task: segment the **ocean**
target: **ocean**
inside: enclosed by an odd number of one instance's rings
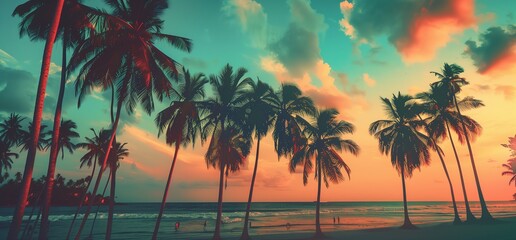
[[[347,230],[396,226],[401,225],[403,220],[403,202],[323,202],[321,206],[321,220],[323,231]],[[309,202],[268,203],[264,202],[257,202],[252,205],[250,235],[293,232],[314,232],[315,203]],[[162,221],[160,229],[160,238],[167,239],[210,239],[214,226],[216,215],[216,203],[168,203]],[[129,203],[116,205],[115,210],[112,239],[150,239],[159,208],[159,203]],[[449,222],[453,221],[453,210],[451,202],[409,202],[409,211],[412,222],[416,225]],[[239,236],[242,229],[246,203],[223,203],[223,214],[222,237]],[[75,210],[70,207],[53,207],[50,218],[51,222],[50,239],[64,239]],[[495,218],[516,216],[516,201],[494,201],[488,203],[489,210]],[[92,233],[92,239],[103,239],[105,231],[107,216],[107,206],[100,208],[97,221]],[[9,208],[0,208],[0,240],[6,237],[13,209]],[[86,238],[90,232],[94,213],[89,219],[82,236]],[[473,214],[480,217],[480,207],[478,202],[471,202]],[[459,211],[464,221],[465,209],[463,203],[458,203]],[[174,226],[176,222],[180,222],[180,228],[176,231]],[[28,207],[27,214],[32,210]],[[36,232],[33,238],[37,238]]]

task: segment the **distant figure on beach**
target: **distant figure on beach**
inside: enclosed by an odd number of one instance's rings
[[[203,226],[204,231],[206,231],[207,223],[207,222],[205,219]]]
[[[337,218],[333,217],[333,222],[334,226],[336,223],[336,219]]]
[[[178,220],[175,224],[175,231],[179,231],[178,230],[180,226],[180,222]]]
[[[290,230],[291,226],[292,225],[288,222],[287,221],[286,228],[288,230]]]
[[[338,219],[338,224],[340,224],[340,216],[338,216],[337,221]]]

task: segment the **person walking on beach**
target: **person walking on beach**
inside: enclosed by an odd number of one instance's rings
[[[206,231],[207,224],[207,220],[205,220],[203,226],[203,230]]]
[[[179,231],[178,230],[180,226],[180,222],[178,220],[175,224],[175,231]]]
[[[333,219],[333,223],[335,226],[336,222],[336,219],[334,215]]]
[[[338,223],[339,225],[340,223],[340,217],[339,215],[337,219]]]

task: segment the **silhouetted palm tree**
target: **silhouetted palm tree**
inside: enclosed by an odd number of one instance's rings
[[[242,94],[241,98],[248,102],[243,105],[243,109],[246,115],[243,126],[247,135],[253,134],[257,141],[256,155],[255,162],[246,209],[243,231],[240,240],[249,239],[249,230],[248,232],[249,217],[252,199],[255,181],[257,172],[261,139],[264,137],[272,126],[274,114],[274,110],[271,104],[274,97],[274,93],[271,87],[258,79],[257,83],[251,82],[251,86],[250,90]]]
[[[170,145],[175,145],[174,155],[169,173],[160,208],[160,211],[157,217],[152,239],[157,238],[162,217],[171,183],[172,176],[178,153],[181,143],[185,146],[190,143],[194,144],[197,136],[200,132],[200,116],[198,107],[199,103],[205,96],[204,85],[209,82],[203,74],[196,74],[192,76],[189,71],[183,68],[183,73],[182,82],[177,91],[174,92],[172,103],[158,114],[155,120],[158,130],[158,136],[165,131],[166,143]]]
[[[171,93],[172,87],[168,77],[176,77],[178,74],[176,61],[166,55],[154,45],[155,41],[163,40],[181,50],[191,51],[191,43],[189,39],[161,33],[163,22],[159,17],[168,6],[167,0],[150,0],[114,1],[108,0],[107,4],[113,9],[112,15],[105,14],[95,19],[96,27],[100,31],[79,44],[70,60],[69,69],[72,70],[84,63],[78,75],[76,89],[79,94],[79,105],[83,96],[96,86],[106,89],[116,85],[117,95],[116,114],[111,129],[111,136],[107,146],[111,146],[114,141],[123,104],[130,114],[139,101],[144,109],[149,115],[154,109],[153,94],[157,96],[160,101]],[[106,154],[102,162],[102,168],[93,188],[92,195],[96,194],[102,177],[102,173],[107,166],[107,160],[111,148],[108,147]],[[75,239],[79,239],[90,212],[92,206],[90,201],[87,208]]]
[[[461,126],[464,133],[468,133],[468,126],[465,117],[461,115],[460,108],[457,99],[456,94],[460,92],[462,86],[469,84],[465,78],[459,76],[459,74],[463,73],[464,69],[458,65],[454,64],[447,64],[446,62],[440,72],[430,72],[439,78],[439,81],[431,84],[439,87],[440,86],[448,90],[447,95],[450,102],[455,106],[457,113],[459,122],[461,123]],[[470,141],[470,134],[464,134],[465,141],[467,145],[470,158],[472,166],[480,202],[482,213],[481,220],[486,221],[492,221],[493,219],[487,207],[480,184],[479,177],[476,168],[474,157]]]
[[[30,148],[33,141],[32,139],[33,135],[32,133],[33,129],[33,125],[31,121],[29,123],[26,130],[22,128],[22,133],[21,138],[19,143],[18,143],[21,148],[20,151],[28,151]],[[37,150],[41,151],[45,151],[47,144],[48,146],[49,139],[45,138],[49,135],[49,131],[45,131],[47,127],[46,125],[41,125],[40,128],[41,129],[38,140],[37,149]]]
[[[315,108],[311,99],[305,96],[302,96],[302,92],[295,85],[287,84],[282,84],[280,91],[275,94],[272,103],[275,113],[273,136],[275,147],[278,157],[291,155],[301,147],[301,131],[296,121],[296,116],[300,115],[313,114],[315,113]]]
[[[0,140],[0,175],[2,175],[2,168],[6,171],[8,171],[12,166],[12,162],[13,164],[12,158],[18,158],[18,154],[10,151],[9,146],[10,145],[3,141],[5,140]],[[2,180],[4,179],[3,175],[1,178]]]
[[[20,116],[20,115],[13,113],[12,112],[8,118],[3,120],[4,121],[0,123],[0,140],[1,140],[10,147],[17,146],[18,146],[21,140],[21,138],[23,134],[22,122],[23,122],[25,118]]]
[[[372,123],[369,128],[369,133],[379,140],[379,148],[382,153],[386,155],[391,155],[391,163],[401,175],[403,191],[404,211],[404,223],[401,228],[406,229],[416,228],[409,219],[405,182],[405,177],[411,177],[414,169],[420,169],[421,165],[429,164],[430,160],[430,154],[428,148],[432,144],[429,137],[417,130],[425,125],[423,120],[417,119],[421,109],[415,105],[411,96],[405,95],[399,93],[390,100],[386,98],[381,98],[388,119],[384,120],[378,120]]]
[[[228,63],[222,70],[219,75],[211,75],[209,79],[212,86],[214,95],[212,98],[202,102],[200,106],[203,110],[207,112],[206,116],[202,119],[204,123],[202,137],[205,138],[212,132],[212,136],[209,145],[210,149],[218,148],[217,144],[216,133],[225,135],[227,126],[233,124],[242,126],[242,105],[244,100],[240,97],[249,87],[252,80],[243,76],[248,72],[243,68],[238,68],[235,73]],[[209,165],[219,168],[220,172],[219,178],[219,188],[217,214],[213,239],[220,239],[220,228],[222,212],[223,189],[224,181],[224,172],[230,160],[224,158],[227,153],[223,152],[217,155],[223,158],[217,159],[206,156],[206,160]]]
[[[110,152],[109,162],[108,165],[111,173],[110,199],[108,211],[108,219],[107,224],[106,239],[110,239],[112,230],[113,218],[116,193],[115,189],[116,183],[116,174],[117,170],[120,165],[119,162],[129,155],[129,151],[125,147],[126,143],[121,144],[121,143],[116,142],[113,147],[114,150]]]
[[[502,165],[502,166],[506,168],[506,171],[502,172],[502,176],[503,176],[507,175],[512,176],[509,181],[509,185],[510,185],[514,182],[515,187],[516,185],[516,167],[515,169],[516,163],[516,158],[511,159],[507,160],[507,163]]]
[[[349,179],[351,170],[344,160],[338,153],[343,150],[358,156],[359,148],[354,141],[341,139],[342,135],[347,133],[352,134],[355,129],[351,123],[341,120],[337,120],[338,111],[334,109],[327,109],[325,110],[316,110],[312,117],[313,121],[308,121],[298,116],[296,119],[297,123],[301,126],[304,139],[304,143],[297,152],[295,152],[290,162],[290,171],[295,172],[297,166],[303,166],[303,183],[306,185],[308,181],[308,176],[313,170],[313,160],[315,163],[315,177],[317,180],[318,187],[316,205],[316,217],[315,221],[316,229],[315,238],[322,237],[322,231],[320,225],[320,210],[321,186],[322,180],[328,188],[330,181],[335,184],[345,179],[340,169],[344,169]]]
[[[464,132],[460,124],[458,113],[455,111],[455,107],[451,103],[447,95],[448,90],[446,88],[433,85],[428,92],[420,93],[417,97],[423,101],[424,108],[423,111],[431,117],[428,120],[428,132],[432,139],[439,140],[444,140],[449,137],[457,164],[460,176],[466,211],[466,222],[470,222],[475,220],[475,218],[471,211],[468,199],[461,165],[453,139],[451,135],[451,129],[457,134],[460,142],[464,142],[464,135],[468,134],[472,137],[474,137],[480,133],[482,127],[475,121],[467,116],[462,116],[467,124],[467,132]],[[470,97],[467,97],[459,102],[460,107],[464,109],[476,108],[484,105],[480,101]],[[457,222],[457,214],[455,218]]]

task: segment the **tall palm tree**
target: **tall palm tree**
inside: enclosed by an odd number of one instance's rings
[[[240,97],[249,87],[252,80],[244,77],[247,72],[245,68],[239,68],[234,73],[233,67],[227,64],[218,75],[212,75],[208,78],[212,86],[214,95],[212,98],[202,102],[200,106],[203,110],[207,112],[206,116],[202,119],[204,123],[202,137],[205,138],[211,131],[212,135],[209,145],[211,149],[216,148],[217,145],[215,135],[218,133],[225,134],[228,124],[232,124],[242,126],[242,105],[244,100]],[[229,160],[224,158],[226,154],[225,152],[218,155],[222,159],[214,159],[206,157],[207,162],[220,170],[219,179],[219,189],[217,211],[217,215],[213,239],[220,239],[220,226],[222,214],[223,184],[224,186],[224,172],[227,166]]]
[[[54,147],[55,152],[51,152],[51,157],[50,162],[54,163],[49,164],[46,177],[46,183],[45,188],[43,195],[41,212],[42,214],[41,218],[41,222],[39,234],[39,239],[44,240],[48,239],[49,223],[48,216],[49,216],[52,194],[54,185],[54,181],[53,177],[55,173],[56,161],[55,156],[56,158],[60,151],[63,160],[64,156],[65,148],[71,154],[75,151],[76,146],[71,139],[81,137],[75,130],[77,127],[76,123],[71,120],[63,120],[59,128],[60,134],[52,134],[51,132],[52,137],[59,137],[58,141],[51,140],[52,144],[50,144],[50,148]]]
[[[274,115],[274,110],[271,104],[274,93],[271,87],[258,79],[257,83],[252,82],[250,83],[251,87],[249,91],[246,92],[240,96],[248,101],[242,106],[246,114],[244,126],[248,135],[254,133],[255,138],[257,139],[255,163],[252,176],[248,200],[246,207],[246,210],[243,231],[240,240],[249,239],[249,217],[253,193],[256,177],[258,165],[260,146],[261,139],[266,136],[267,133],[272,126],[272,122]]]
[[[194,144],[197,136],[200,132],[200,116],[198,107],[199,103],[205,96],[205,92],[204,87],[208,80],[202,73],[196,74],[192,76],[189,71],[183,68],[182,82],[177,91],[174,92],[172,103],[158,114],[155,120],[159,130],[158,137],[165,131],[166,143],[170,145],[175,145],[174,157],[173,158],[162,200],[159,213],[157,217],[152,239],[157,239],[160,224],[170,187],[172,176],[178,153],[181,144],[186,147],[190,143]]]
[[[502,176],[503,176],[507,175],[512,176],[509,181],[509,185],[510,185],[514,182],[515,187],[516,185],[516,158],[514,158],[507,160],[507,163],[502,165],[502,166],[506,168],[506,171],[502,172]]]
[[[446,62],[440,72],[430,72],[440,79],[439,81],[432,83],[432,85],[441,86],[448,90],[447,95],[450,102],[455,106],[463,132],[467,133],[467,124],[465,119],[461,112],[457,99],[456,94],[460,92],[462,86],[469,84],[466,79],[458,75],[464,72],[464,69],[458,65],[454,64],[448,64]],[[478,174],[476,167],[469,134],[465,134],[464,137],[467,145],[471,163],[472,166],[482,212],[481,220],[489,222],[494,220],[489,211],[483,195]]]
[[[12,168],[12,162],[13,164],[12,158],[18,158],[18,154],[10,151],[8,143],[4,142],[4,140],[0,140],[0,177],[2,174],[2,170],[3,168],[6,172],[7,171]],[[3,176],[0,179],[4,179]]]
[[[30,148],[33,141],[33,139],[32,141],[33,135],[32,131],[34,126],[32,122],[29,122],[29,123],[26,130],[22,128],[22,133],[20,141],[17,145],[21,147],[21,151],[28,151]],[[44,151],[46,148],[49,139],[45,138],[49,135],[49,131],[45,131],[47,127],[46,125],[41,125],[40,128],[41,130],[39,134],[38,143],[35,148],[39,151]]]
[[[302,137],[300,128],[296,121],[296,116],[301,115],[313,115],[315,112],[315,108],[311,99],[303,95],[300,89],[294,85],[290,84],[282,84],[281,89],[274,96],[272,103],[275,114],[273,133],[274,145],[279,158],[281,156],[287,156],[291,155],[301,147],[301,139]]]
[[[328,188],[330,181],[335,184],[345,179],[340,169],[344,169],[349,179],[351,170],[337,151],[342,152],[342,150],[358,155],[359,151],[359,147],[354,141],[342,139],[341,136],[346,133],[353,134],[354,128],[351,123],[341,120],[337,120],[338,111],[334,109],[326,109],[324,110],[317,110],[312,117],[314,121],[308,121],[298,116],[296,119],[297,123],[302,126],[302,131],[305,142],[293,156],[290,162],[290,171],[295,172],[297,166],[303,166],[303,183],[306,185],[308,181],[308,176],[312,169],[315,161],[315,176],[318,185],[316,205],[316,217],[315,221],[316,229],[315,238],[322,237],[322,231],[320,225],[320,210],[321,186],[322,180]]]
[[[462,116],[467,124],[467,132],[464,132],[460,125],[459,117],[454,107],[450,102],[448,97],[446,88],[433,85],[428,92],[421,93],[417,95],[417,98],[422,99],[424,108],[423,111],[431,117],[428,120],[428,132],[435,144],[439,140],[444,140],[449,137],[457,164],[459,172],[466,211],[466,222],[470,222],[475,220],[475,218],[471,211],[468,199],[461,165],[454,141],[451,135],[451,129],[458,135],[459,142],[464,142],[464,135],[467,134],[474,137],[480,133],[482,127],[475,121],[467,116]],[[459,106],[463,109],[469,109],[483,106],[482,102],[470,97],[462,99],[459,103]],[[440,152],[438,150],[438,155],[442,157]],[[455,221],[457,221],[457,214],[455,217]],[[451,181],[449,181],[451,189]]]
[[[424,121],[419,119],[420,108],[415,105],[411,96],[399,94],[393,95],[393,99],[381,98],[388,119],[374,121],[369,128],[369,133],[379,140],[379,148],[382,154],[391,155],[391,163],[401,176],[403,192],[404,212],[404,223],[401,228],[404,229],[411,229],[416,227],[410,221],[408,210],[406,193],[405,178],[412,176],[413,170],[418,169],[423,165],[430,163],[430,155],[428,147],[432,145],[430,138],[419,131],[419,128],[424,127]]]
[[[0,140],[1,140],[10,147],[16,146],[20,143],[21,137],[23,134],[22,122],[23,122],[25,118],[15,113],[11,113],[9,117],[8,118],[3,120],[0,124]]]
[[[79,94],[79,103],[84,96],[95,87],[101,87],[105,89],[115,86],[117,87],[117,99],[115,119],[111,127],[111,135],[106,153],[102,162],[102,166],[91,194],[96,195],[102,176],[102,172],[106,169],[109,152],[114,141],[120,117],[120,113],[124,104],[130,114],[139,101],[146,112],[150,114],[154,108],[153,94],[157,96],[160,101],[171,92],[172,86],[168,78],[178,76],[177,68],[179,64],[156,47],[154,41],[164,41],[181,50],[190,51],[192,46],[190,39],[161,33],[163,22],[159,17],[168,6],[167,0],[141,0],[123,1],[106,0],[107,4],[113,9],[112,15],[105,14],[97,18],[95,22],[99,33],[91,36],[79,44],[74,52],[69,65],[70,70],[76,69],[80,64],[84,63],[78,75],[76,89]],[[87,220],[92,206],[90,201],[88,205],[76,237],[78,239]]]
[[[113,219],[114,212],[114,208],[116,193],[115,195],[116,178],[116,174],[117,170],[120,165],[119,162],[129,155],[129,151],[125,147],[126,143],[121,144],[117,142],[113,145],[114,150],[110,152],[109,162],[108,164],[110,171],[111,175],[110,186],[110,198],[108,212],[108,219],[107,223],[106,240],[111,238]]]

